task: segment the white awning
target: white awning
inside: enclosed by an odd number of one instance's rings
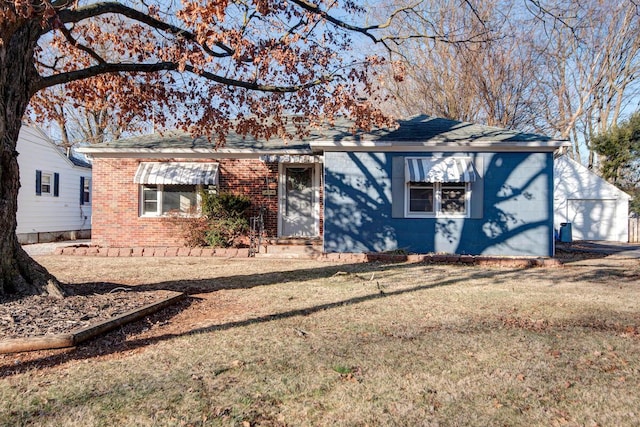
[[[406,179],[410,182],[472,182],[476,180],[476,176],[471,159],[463,157],[444,157],[440,158],[428,157],[422,158],[408,158],[406,161]]]
[[[218,163],[190,162],[141,162],[134,177],[134,183],[141,184],[158,184],[217,185],[218,181]]]
[[[322,156],[314,155],[261,155],[260,160],[264,162],[292,163],[322,163],[323,161]]]

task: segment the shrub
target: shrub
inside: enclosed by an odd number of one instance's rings
[[[240,217],[227,217],[229,218],[209,219],[208,231],[206,233],[206,240],[208,244],[213,247],[230,247],[234,245],[235,240],[247,232],[248,228],[248,222],[246,218]]]
[[[203,191],[201,192],[202,208],[202,214],[207,217],[214,218],[244,217],[251,204],[251,200],[248,196],[229,193],[211,194]]]
[[[163,222],[174,227],[183,239],[186,247],[199,247],[208,245],[207,238],[207,233],[209,229],[209,220],[205,217],[187,217],[176,214],[171,214],[162,218]]]
[[[232,247],[238,238],[247,233],[249,226],[247,216],[247,212],[251,204],[251,200],[248,196],[228,193],[213,194],[203,191],[200,193],[202,211],[200,216],[186,217],[178,214],[166,216],[164,220],[177,228],[184,241],[186,246],[193,247],[203,246],[222,247]]]
[[[215,247],[229,247],[234,245],[235,240],[247,232],[249,227],[246,213],[251,205],[251,200],[248,196],[229,193],[213,194],[206,193],[202,195],[202,205],[203,213],[208,219],[208,230],[206,233],[206,240],[209,245]]]

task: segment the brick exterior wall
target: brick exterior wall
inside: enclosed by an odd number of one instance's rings
[[[133,182],[133,178],[140,162],[147,161],[159,161],[155,159],[137,159],[99,158],[93,160],[92,245],[108,247],[126,247],[149,246],[153,247],[172,246],[183,246],[183,241],[178,230],[172,225],[161,218],[139,217],[139,185]],[[252,159],[223,159],[214,161],[219,163],[219,191],[250,195],[252,201],[250,216],[257,215],[261,206],[266,208],[264,220],[266,236],[271,237],[277,236],[278,217],[278,163],[267,163]],[[263,190],[275,190],[276,195],[263,195]],[[191,159],[166,159],[166,161],[195,161]]]
[[[266,235],[272,237],[277,236],[278,216],[278,162],[266,163],[257,160],[233,159],[220,160],[219,181],[220,192],[228,192],[248,195],[252,200],[252,206],[250,210],[250,216],[258,215],[260,207],[264,206],[266,210],[264,214],[264,223]],[[277,194],[270,196],[262,195],[264,190],[275,190]]]

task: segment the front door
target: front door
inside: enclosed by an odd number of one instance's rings
[[[315,179],[315,165],[311,164],[282,164],[281,183],[281,236],[286,237],[306,237],[317,236],[316,217],[315,210],[316,196],[316,192],[314,183]]]

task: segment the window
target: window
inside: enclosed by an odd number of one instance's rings
[[[133,182],[139,185],[139,214],[143,216],[186,215],[198,214],[200,202],[199,193],[205,186],[210,193],[216,191],[218,182],[218,163],[206,162],[141,162],[138,167],[134,176]]]
[[[36,170],[36,195],[40,196],[45,195],[57,197],[59,196],[59,184],[60,178],[58,173],[44,172],[40,170]]]
[[[141,216],[161,216],[171,214],[188,215],[197,212],[199,201],[198,192],[202,186],[192,185],[141,185]]]
[[[427,212],[434,213],[434,185],[431,184],[411,182],[409,185],[409,212]]]
[[[91,204],[91,178],[85,177],[80,177],[80,205]]]
[[[52,182],[52,175],[47,173],[43,173],[42,176],[41,186],[40,190],[42,194],[51,194]]]
[[[415,158],[407,157],[405,161],[405,216],[410,217],[468,217],[471,186],[470,182],[475,181],[475,175],[470,159],[463,157],[419,157]]]
[[[408,187],[407,216],[466,216],[468,209],[468,195],[469,193],[468,184],[464,183],[433,183],[429,184],[417,182],[409,182]]]
[[[466,205],[467,195],[467,183],[447,183],[445,184],[441,184],[441,207],[440,211],[443,213],[462,214],[466,214],[467,209]]]
[[[159,199],[157,186],[144,186],[142,189],[142,215],[158,215],[158,199]]]

